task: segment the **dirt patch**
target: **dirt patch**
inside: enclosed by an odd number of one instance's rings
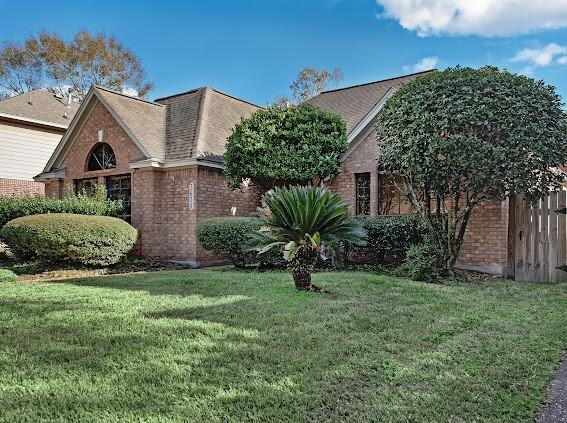
[[[147,260],[135,258],[129,258],[124,261],[111,266],[99,268],[75,267],[71,266],[47,264],[36,262],[19,263],[11,260],[0,259],[0,266],[11,270],[18,275],[18,280],[25,282],[45,282],[55,280],[102,276],[106,275],[161,271],[166,270],[176,270],[187,269],[187,267],[178,264],[155,260]]]

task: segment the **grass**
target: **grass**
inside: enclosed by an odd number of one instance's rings
[[[315,283],[332,291],[331,295],[295,292],[288,274],[277,272],[255,273],[227,271],[177,271],[71,280],[57,283],[32,283],[13,282],[0,284],[0,420],[8,422],[27,421],[344,421],[529,422],[536,413],[561,352],[567,344],[567,286],[511,283],[430,285],[368,273],[339,272],[315,274]]]

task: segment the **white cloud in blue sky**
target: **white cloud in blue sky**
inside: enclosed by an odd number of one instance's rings
[[[519,51],[512,59],[512,61],[519,62],[525,62],[532,66],[542,67],[550,65],[558,58],[557,63],[564,64],[566,60],[565,59],[567,52],[567,46],[559,45],[555,43],[551,43],[539,48],[526,48]]]
[[[437,56],[428,56],[430,57],[425,57],[420,60],[416,63],[412,65],[407,65],[403,66],[403,70],[405,73],[416,72],[420,72],[433,69],[437,67],[439,60]]]
[[[495,36],[506,36],[527,33],[543,29],[554,29],[567,27],[567,0],[376,0],[377,4],[383,7],[383,12],[379,14],[379,18],[394,19],[405,29],[416,32],[420,36],[425,37],[435,35],[474,35],[490,37]]]

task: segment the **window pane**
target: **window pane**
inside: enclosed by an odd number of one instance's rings
[[[110,176],[106,178],[107,194],[109,199],[114,200],[122,200],[124,207],[124,214],[122,218],[130,223],[131,213],[131,179],[130,175],[120,175],[118,176]]]
[[[355,209],[357,215],[370,215],[370,173],[362,173],[358,174],[355,174],[356,194],[356,211]]]
[[[74,181],[75,189],[75,194],[83,194],[91,196],[94,196],[96,192],[96,188],[98,184],[98,178],[87,178],[85,179],[78,179]]]
[[[113,151],[111,147],[107,143],[102,143],[95,148],[91,154],[88,160],[88,165],[87,167],[88,171],[91,171],[109,169],[116,167],[116,159]]]
[[[403,178],[396,176],[396,177],[381,175],[379,175],[379,190],[378,213],[388,215],[407,214],[411,212],[410,206],[404,193],[399,190],[403,185]]]

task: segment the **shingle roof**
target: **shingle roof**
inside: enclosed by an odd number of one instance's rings
[[[248,117],[260,107],[208,87],[203,87],[188,92],[156,100],[156,102],[167,105],[166,154],[166,159],[173,160],[224,155],[227,139],[231,134],[233,127],[244,117]]]
[[[139,143],[143,145],[150,157],[152,157],[163,160],[166,154],[166,107],[161,104],[145,100],[101,87],[97,86],[94,89],[103,102],[119,117]]]
[[[54,124],[60,126],[68,126],[78,109],[80,105],[77,101],[72,101],[70,105],[67,104],[66,99],[57,98],[54,94],[41,90],[32,90],[32,91],[0,101],[0,113],[41,122]]]
[[[384,80],[338,89],[326,91],[307,101],[306,103],[340,114],[346,122],[347,128],[347,133],[350,133],[362,119],[366,116],[391,88],[396,88],[422,75],[435,71],[434,69],[426,71]]]

